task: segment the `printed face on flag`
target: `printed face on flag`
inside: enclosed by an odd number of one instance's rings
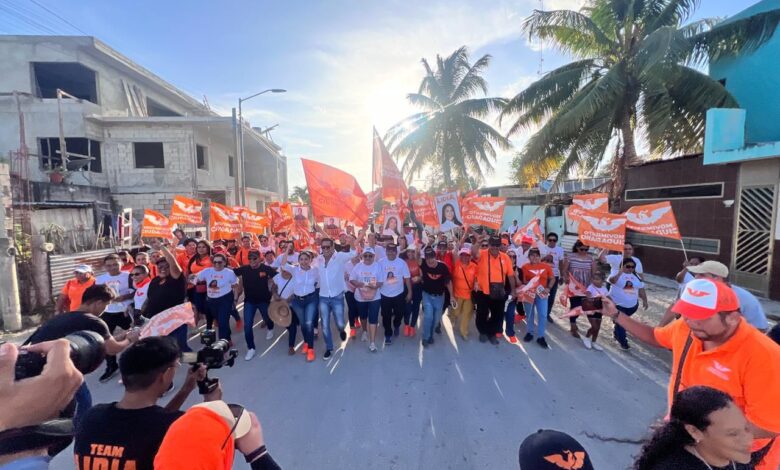
[[[435,196],[435,202],[440,228],[439,226],[440,231],[448,231],[458,227],[462,226],[462,220],[458,198],[456,190],[452,192],[440,194]]]
[[[680,240],[681,236],[670,202],[666,201],[660,203],[637,206],[628,209],[624,214],[627,220],[627,229],[658,236]]]
[[[579,226],[579,238],[585,245],[598,247],[623,252],[625,240],[626,218],[623,214],[618,214],[585,212],[582,216]]]
[[[173,199],[169,221],[173,224],[175,223],[182,224],[200,224],[203,222],[202,217],[202,202],[194,199],[192,199],[177,195]]]
[[[141,237],[158,238],[170,238],[172,233],[171,226],[169,219],[160,213],[149,209],[145,209],[142,225]]]

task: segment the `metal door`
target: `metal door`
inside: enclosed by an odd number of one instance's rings
[[[771,185],[741,187],[739,192],[735,240],[732,261],[732,271],[731,280],[736,284],[764,296],[768,294],[769,283],[772,259],[774,216],[777,202],[776,187]]]

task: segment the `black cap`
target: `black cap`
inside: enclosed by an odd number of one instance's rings
[[[427,258],[436,256],[435,252],[432,248],[428,247],[426,247],[423,252],[425,257]]]
[[[489,246],[498,247],[502,246],[501,245],[501,238],[497,236],[494,235],[489,237]]]
[[[590,457],[580,443],[568,434],[553,430],[540,430],[528,436],[521,444],[519,450],[519,462],[520,470],[558,470],[563,469],[594,470]]]
[[[397,252],[398,246],[398,245],[394,243],[387,243],[385,247],[386,250],[396,250]]]
[[[438,241],[437,246],[448,246],[448,242],[443,240],[439,240],[441,241]]]

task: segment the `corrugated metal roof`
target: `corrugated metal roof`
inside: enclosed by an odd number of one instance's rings
[[[91,201],[41,201],[37,202],[14,202],[13,207],[28,206],[34,209],[44,209],[67,208],[81,208],[94,206],[95,202]]]

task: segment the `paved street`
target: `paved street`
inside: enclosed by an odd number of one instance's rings
[[[606,352],[588,351],[563,328],[563,319],[549,329],[550,351],[544,351],[534,343],[515,346],[505,341],[498,346],[454,339],[448,320],[444,322],[445,332],[430,349],[423,350],[418,341],[404,338],[372,355],[364,343],[352,340],[327,363],[321,359],[323,344],[318,340],[318,360],[308,365],[301,354],[288,358],[286,334],[266,342],[263,330],[256,328],[259,355],[250,363],[244,362],[244,336],[234,335],[240,355],[235,367],[212,372],[222,379],[226,402],[239,402],[258,413],[270,451],[284,468],[450,469],[517,468],[517,449],[524,436],[540,428],[556,428],[570,433],[580,440],[591,453],[597,469],[620,469],[628,467],[637,446],[605,442],[584,434],[636,439],[644,434],[649,424],[663,413],[667,375],[666,353],[634,346],[630,352],[619,351],[611,338],[611,328],[604,332]],[[122,394],[119,383],[98,384],[96,372],[88,378],[96,403],[116,400]],[[53,469],[73,468],[69,449],[55,459]],[[650,286],[650,298],[664,299],[666,289]],[[652,302],[651,310],[641,316],[660,316],[661,303]],[[239,457],[235,468],[247,468]],[[177,378],[177,385],[185,375],[182,369]],[[193,395],[190,404],[200,399]]]

